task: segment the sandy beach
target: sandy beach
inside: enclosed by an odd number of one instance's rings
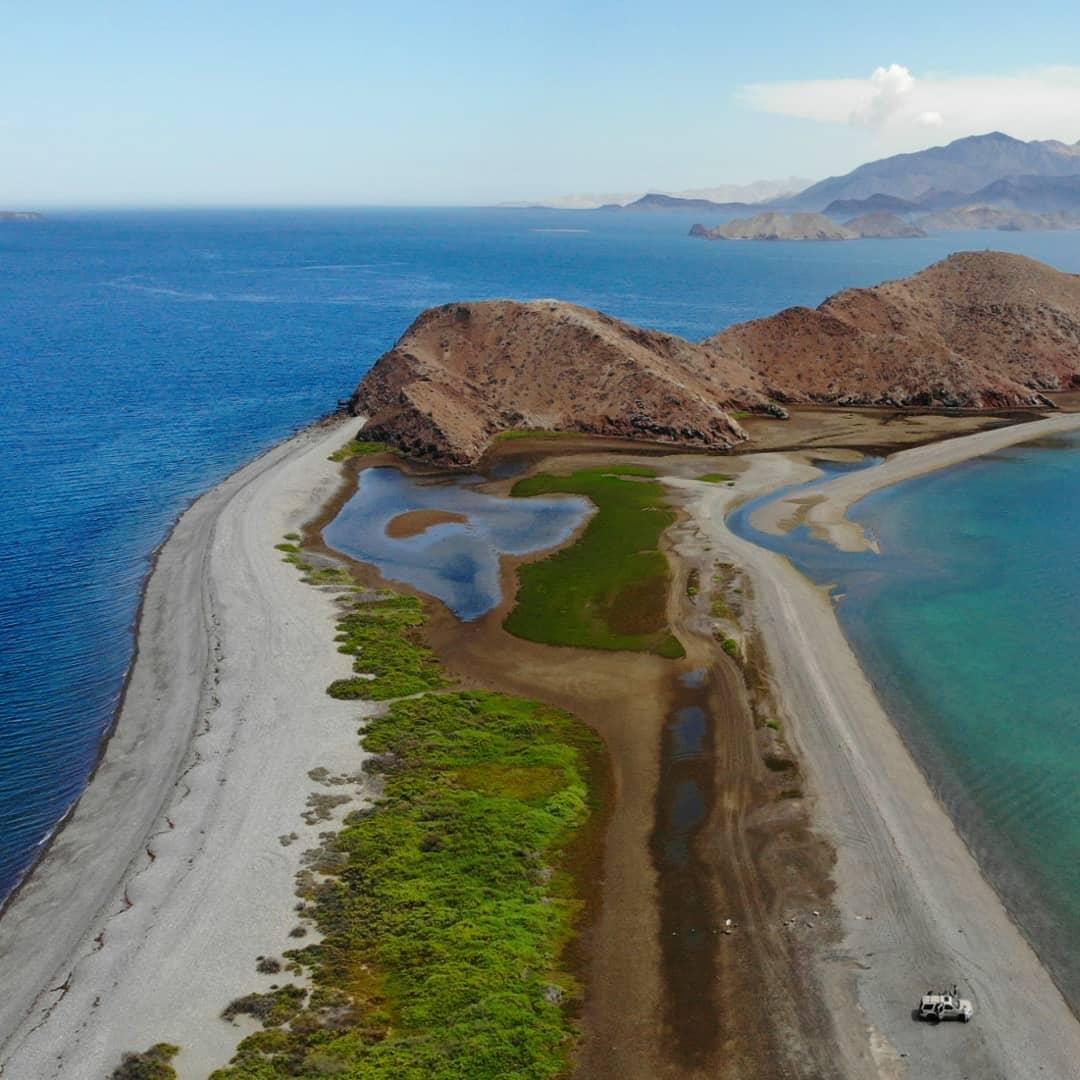
[[[227,1002],[276,978],[254,970],[258,955],[278,955],[294,943],[293,877],[321,827],[302,818],[311,795],[322,790],[312,770],[355,775],[364,759],[355,734],[365,705],[333,700],[325,686],[352,669],[331,644],[336,608],[331,593],[304,584],[273,546],[319,513],[339,489],[341,467],[326,459],[351,434],[355,420],[316,425],[258,458],[201,498],[180,519],[163,547],[145,591],[137,657],[115,731],[97,773],[49,852],[0,920],[0,951],[5,970],[22,972],[0,1002],[0,1072],[6,1080],[101,1080],[125,1052],[174,1041],[183,1048],[174,1063],[181,1078],[199,1080],[227,1061],[240,1037],[252,1030],[219,1017]],[[814,1038],[812,1018],[785,1020],[806,1067],[800,1074],[936,1080],[1070,1078],[1080,1060],[1080,1026],[940,807],[867,681],[832,611],[829,598],[784,559],[734,536],[723,521],[734,503],[817,475],[804,454],[766,453],[741,457],[732,487],[679,478],[668,479],[691,516],[680,528],[710,559],[729,559],[747,572],[753,585],[751,617],[767,648],[784,735],[799,753],[816,830],[836,849],[835,895],[843,939],[814,947],[828,1024]],[[626,654],[564,653],[560,676],[581,669],[574,699],[563,704],[581,709],[583,696],[596,698],[581,714],[609,740],[621,810],[612,818],[604,891],[608,898],[593,933],[639,943],[635,949],[601,950],[591,1008],[620,999],[626,1046],[585,1041],[581,1075],[680,1075],[679,1069],[647,1054],[657,1048],[661,985],[635,981],[643,970],[659,969],[651,890],[619,890],[616,883],[649,880],[648,840],[653,804],[625,798],[625,790],[651,790],[660,717],[647,693],[637,725],[608,721],[625,717]],[[1025,440],[1080,426],[1080,416],[1056,417],[895,453],[882,465],[816,487],[813,506],[766,507],[771,525],[816,512],[815,526],[848,544],[856,543],[843,512],[858,498],[877,487]],[[484,683],[554,694],[547,647],[508,638]],[[957,981],[976,1003],[976,1023],[927,1027],[910,1017],[919,992]],[[465,633],[444,619],[442,653],[465,665],[470,642],[484,655],[498,620]],[[784,965],[786,954],[761,937],[746,955]],[[668,670],[665,661],[637,656],[641,685]],[[742,715],[737,687],[716,714]],[[754,770],[752,737],[744,747],[747,775]],[[796,1017],[798,1000],[773,1002]],[[685,573],[678,569],[675,594],[685,596]],[[694,475],[700,459],[687,459],[683,475]],[[334,788],[360,798],[356,783]]]
[[[1015,445],[1080,429],[1080,413],[1063,413],[1030,422],[987,430],[957,438],[949,438],[892,454],[875,469],[857,471],[838,478],[806,495],[794,493],[763,506],[753,516],[753,525],[763,531],[782,532],[802,523],[808,525],[815,536],[827,540],[843,551],[860,551],[872,547],[861,526],[845,517],[849,507],[873,491]]]
[[[712,548],[749,570],[754,587],[753,616],[767,647],[785,731],[797,747],[807,772],[817,825],[837,851],[835,902],[843,920],[843,944],[820,957],[820,974],[836,1025],[844,1075],[979,1080],[1078,1076],[1080,1025],[972,857],[885,713],[841,631],[827,595],[781,557],[732,535],[723,520],[733,502],[810,478],[806,463],[781,454],[752,456],[749,467],[729,489],[673,479]],[[1003,447],[1076,427],[1074,415],[990,432],[896,453],[881,466],[838,479],[815,490],[814,522],[849,546],[856,541],[841,516],[848,505],[873,489]],[[930,986],[956,983],[975,1000],[975,1023],[934,1028],[913,1022],[911,1012],[919,994]],[[789,500],[772,523],[798,512],[797,500]]]
[[[182,1078],[201,1078],[226,1061],[245,1030],[219,1018],[229,1000],[275,981],[254,969],[257,955],[278,955],[293,942],[293,879],[308,838],[319,831],[301,818],[309,794],[322,789],[307,774],[318,767],[353,775],[363,760],[356,736],[362,705],[328,698],[324,686],[350,671],[350,662],[331,646],[335,608],[331,595],[305,584],[273,546],[311,517],[340,483],[340,467],[326,460],[358,424],[352,419],[312,426],[248,464],[198,500],[182,515],[160,552],[145,593],[135,660],[121,713],[96,774],[67,823],[0,921],[0,961],[6,974],[0,1006],[0,1071],[6,1080],[102,1080],[118,1064],[122,1053],[167,1040],[183,1047],[174,1064]]]

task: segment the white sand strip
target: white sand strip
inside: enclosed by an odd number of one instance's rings
[[[732,535],[723,520],[731,502],[807,478],[805,466],[775,454],[751,457],[751,468],[730,488],[679,480],[669,481],[689,495],[689,508],[718,554],[747,568],[753,581],[753,610],[769,653],[786,735],[795,745],[806,768],[817,825],[837,848],[836,899],[846,932],[843,946],[822,958],[822,977],[839,1031],[845,1076],[909,1077],[913,1080],[1016,1080],[1080,1077],[1080,1024],[985,878],[885,713],[840,628],[828,597],[782,557]],[[922,991],[955,982],[974,1000],[977,1012],[972,1024],[933,1027],[916,1023],[910,1014]],[[912,455],[920,472],[1018,441],[1012,428],[900,453],[889,461]],[[869,492],[873,476],[892,484],[900,470],[881,467],[833,483],[858,479],[860,493]],[[1029,438],[1067,429],[1066,417],[1028,426]],[[847,484],[842,505],[857,497]]]
[[[306,430],[247,465],[185,511],[161,551],[147,587],[138,636],[138,653],[118,723],[96,775],[49,852],[0,921],[0,962],[4,975],[0,1007],[0,1066],[4,1080],[103,1080],[119,1062],[122,1052],[169,1040],[184,1047],[175,1063],[181,1076],[200,1080],[228,1059],[245,1030],[219,1019],[222,1008],[235,997],[290,977],[255,974],[255,959],[302,943],[287,935],[296,922],[293,878],[303,849],[313,845],[320,829],[300,820],[311,791],[353,792],[355,787],[322,788],[305,774],[322,765],[337,773],[356,773],[363,759],[356,737],[362,706],[326,696],[327,683],[351,672],[350,660],[332,647],[335,611],[331,596],[305,583],[273,546],[311,517],[337,487],[341,473],[326,456],[349,438],[359,421],[338,420]],[[301,839],[284,847],[278,837],[296,832]]]
[[[950,439],[894,453],[878,466],[841,476],[802,495],[795,493],[764,506],[752,516],[752,525],[764,531],[785,532],[785,522],[799,521],[809,525],[813,534],[846,551],[866,550],[870,545],[861,526],[845,517],[849,508],[872,491],[1014,445],[1080,429],[1080,413],[1066,413],[1043,419]]]

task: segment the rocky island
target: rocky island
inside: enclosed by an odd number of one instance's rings
[[[43,220],[43,216],[40,212],[26,211],[9,211],[0,211],[0,221],[17,221],[21,222],[38,221]]]
[[[747,218],[735,219],[711,229],[696,223],[690,230],[691,236],[715,240],[760,240],[764,241],[783,240],[845,240],[856,239],[859,234],[850,228],[838,224],[822,214],[816,213],[788,213],[766,212]]]
[[[698,223],[691,227],[689,236],[713,240],[800,241],[822,241],[849,240],[861,238],[913,238],[926,236],[924,229],[891,212],[878,210],[866,213],[840,224],[821,213],[797,213],[787,214],[770,212],[743,219],[735,219],[711,229]]]
[[[598,312],[557,301],[494,301],[448,305],[426,311],[373,367],[350,398],[349,411],[368,418],[367,435],[434,462],[455,466],[475,465],[498,434],[508,430],[542,429],[634,438],[716,450],[730,449],[748,437],[737,417],[756,413],[784,417],[784,405],[800,403],[958,409],[1052,408],[1048,393],[1080,386],[1080,278],[1019,255],[983,252],[956,254],[906,279],[840,292],[815,309],[797,307],[727,329],[700,343],[636,327]]]

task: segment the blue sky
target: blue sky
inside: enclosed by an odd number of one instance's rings
[[[0,45],[0,208],[65,204],[466,204],[594,191],[673,190],[797,174],[813,178],[845,171],[864,160],[997,127],[1022,137],[1080,138],[1080,57],[1080,4],[803,4],[513,3],[211,3],[57,2],[4,4]]]

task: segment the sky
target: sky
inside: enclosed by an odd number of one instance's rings
[[[552,0],[547,3],[411,0],[381,3],[263,0],[89,2],[9,0],[0,7],[0,209],[124,205],[469,205],[587,193],[677,190],[797,175],[815,179],[844,172],[867,160],[995,129],[1023,138],[1080,139],[1080,3],[977,3],[760,3]]]

